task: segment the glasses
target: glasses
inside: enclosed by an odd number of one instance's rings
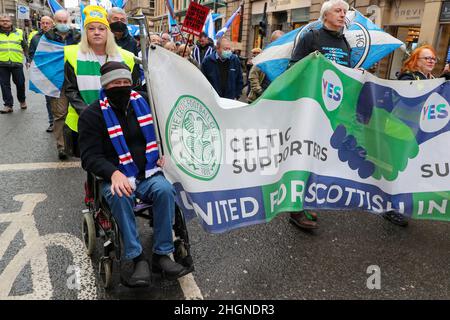
[[[434,57],[422,57],[418,59],[424,59],[429,62],[435,62],[438,60]]]

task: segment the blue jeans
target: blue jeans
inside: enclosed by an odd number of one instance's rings
[[[47,112],[48,114],[48,120],[50,125],[54,123],[54,118],[52,113],[50,101],[51,101],[51,97],[49,96],[45,96]]]
[[[140,241],[133,208],[135,204],[135,197],[147,202],[152,202],[153,206],[152,210],[153,214],[153,252],[162,255],[166,255],[174,251],[172,232],[175,210],[175,191],[170,182],[168,182],[162,173],[157,173],[151,177],[141,181],[136,181],[137,188],[130,198],[124,195],[120,197],[116,194],[112,197],[111,188],[111,183],[103,182],[102,189],[102,193],[105,198],[118,225],[122,236],[124,247],[124,259],[128,260],[139,256],[142,252],[142,247]]]

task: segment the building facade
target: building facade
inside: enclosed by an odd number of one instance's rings
[[[37,29],[39,26],[39,21],[42,16],[47,15],[51,15],[51,12],[49,8],[46,0],[2,0],[0,3],[0,12],[8,14],[11,18],[13,22],[13,25],[24,30],[27,33],[31,31],[31,29]],[[17,18],[17,6],[20,5],[28,6],[30,10],[30,19],[25,20]]]
[[[127,13],[130,18],[140,10],[146,17],[150,28],[152,26],[151,19],[155,14],[155,8],[156,0],[129,0],[126,4],[125,8],[124,8]],[[129,18],[129,22],[133,22],[132,19]]]

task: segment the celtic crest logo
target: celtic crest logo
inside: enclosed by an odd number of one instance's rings
[[[179,168],[187,174],[197,179],[204,180],[210,180],[214,178],[219,170],[222,150],[222,145],[219,126],[213,116],[206,106],[199,100],[192,96],[184,95],[179,98],[172,109],[166,124],[166,141],[169,147],[169,151]]]

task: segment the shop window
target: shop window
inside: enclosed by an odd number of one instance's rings
[[[292,30],[294,30],[306,25],[308,23],[302,22],[294,22],[292,25]]]
[[[262,38],[259,33],[259,27],[257,26],[253,26],[253,33],[254,37],[253,48],[262,48]]]
[[[420,33],[420,27],[414,26],[408,27],[397,27],[396,38],[397,38],[405,43],[407,52],[413,51],[417,46]],[[396,79],[398,76],[405,60],[408,56],[406,53],[399,49],[397,49],[392,56],[390,66],[389,79]]]

